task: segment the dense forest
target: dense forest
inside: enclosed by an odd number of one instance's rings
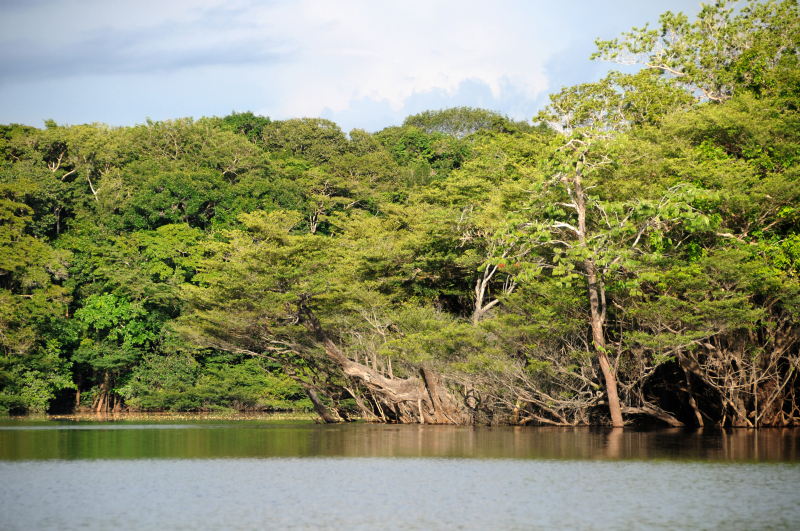
[[[657,29],[637,28],[611,41],[598,40],[594,59],[641,67],[632,75],[613,71],[601,81],[563,88],[531,122],[515,121],[493,111],[463,107],[421,113],[376,133],[355,129],[346,134],[333,123],[316,117],[275,121],[246,112],[222,117],[152,121],[132,127],[90,125],[0,126],[0,411],[93,410],[315,410],[326,423],[362,418],[378,422],[584,425],[656,422],[672,425],[779,426],[800,424],[800,96],[800,12],[796,0],[769,0],[734,9],[722,2],[704,6],[696,19],[667,11]]]

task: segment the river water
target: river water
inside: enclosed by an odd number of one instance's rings
[[[631,529],[800,529],[800,430],[630,430],[515,427],[452,427],[355,424],[327,426],[304,422],[210,419],[156,422],[128,421],[104,422],[0,421],[0,530],[55,529],[421,529],[526,529]]]

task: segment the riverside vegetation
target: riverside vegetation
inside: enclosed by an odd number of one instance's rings
[[[47,120],[45,129],[16,125],[0,126],[0,409],[12,412],[75,408],[97,410],[315,410],[326,423],[359,417],[381,422],[474,424],[620,425],[648,419],[671,425],[784,426],[800,423],[800,173],[800,15],[796,0],[771,0],[734,9],[722,2],[704,6],[695,20],[667,11],[658,29],[636,28],[617,39],[598,42],[594,59],[642,66],[635,74],[612,72],[600,81],[561,89],[530,125],[484,109],[460,108],[424,112],[374,134],[356,128],[346,136],[332,121],[310,118],[276,121],[244,112],[222,118],[182,119],[115,128],[100,124],[63,126]]]

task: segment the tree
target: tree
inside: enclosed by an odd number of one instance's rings
[[[273,122],[248,112],[222,117],[152,121],[131,128],[90,125],[0,126],[0,409],[39,410],[71,400],[72,379],[81,406],[147,408],[314,408],[325,421],[347,420],[355,413],[382,422],[597,424],[657,419],[668,424],[789,425],[798,424],[800,201],[798,5],[792,0],[763,0],[736,11],[722,1],[705,7],[697,20],[665,12],[659,30],[637,29],[617,40],[599,41],[597,58],[645,66],[634,73],[610,72],[604,79],[561,89],[532,126],[489,110],[464,107],[423,112],[374,134],[356,128],[346,135],[331,121],[309,118]]]
[[[101,374],[100,392],[95,398],[96,411],[120,410],[122,404],[117,395],[113,408],[110,403],[115,394],[115,388],[121,376],[139,361],[144,351],[153,345],[158,337],[159,326],[157,313],[146,311],[142,303],[132,303],[124,298],[108,293],[100,295],[93,295],[85,299],[83,307],[76,311],[75,317],[81,324],[83,336],[79,348],[75,354],[74,361],[85,364]]]
[[[69,374],[70,364],[62,356],[62,346],[70,332],[64,329],[62,320],[70,298],[69,291],[60,285],[66,276],[66,264],[69,259],[69,253],[52,249],[44,242],[25,233],[31,221],[31,209],[19,201],[21,193],[8,185],[0,185],[0,410],[20,410],[45,411],[57,392],[74,387]]]
[[[674,14],[668,11],[660,17],[661,30],[650,30],[647,25],[623,34],[623,39],[597,40],[598,51],[592,55],[593,59],[608,60],[627,65],[637,64],[662,73],[675,83],[702,100],[722,103],[739,90],[762,91],[772,82],[770,72],[780,67],[796,68],[800,46],[800,11],[796,0],[769,0],[763,3],[756,0],[749,0],[747,6],[734,16],[734,7],[724,0],[718,0],[712,4],[705,4],[693,23],[682,13]]]
[[[401,167],[399,181],[406,186],[415,186],[426,185],[434,181],[440,180],[445,177],[453,170],[459,168],[468,157],[470,152],[470,146],[466,141],[445,135],[439,132],[428,133],[414,126],[405,126],[401,127],[390,127],[374,134]]]
[[[231,114],[222,118],[223,128],[245,136],[250,142],[257,143],[261,140],[264,130],[271,122],[270,118],[261,116],[255,115],[250,111],[238,113],[234,111]]]
[[[318,398],[318,392],[338,400],[334,392],[337,387],[357,401],[365,414],[391,418],[398,422],[416,422],[440,424],[462,424],[468,422],[468,409],[453,398],[436,372],[424,367],[405,378],[396,378],[347,357],[328,330],[348,315],[360,314],[360,297],[374,297],[359,287],[345,249],[351,246],[346,241],[335,247],[328,246],[325,239],[308,235],[294,236],[287,233],[301,219],[291,213],[277,211],[266,215],[258,213],[241,216],[250,232],[232,231],[228,233],[228,243],[215,245],[215,257],[206,261],[201,279],[202,287],[186,287],[184,296],[194,311],[183,320],[183,333],[203,345],[224,350],[247,353],[281,363],[287,373],[303,385],[320,416],[328,423],[335,420]],[[370,413],[360,394],[352,386],[362,387],[377,411]]]
[[[442,109],[436,111],[430,110],[408,117],[403,121],[403,126],[413,126],[429,134],[440,133],[460,139],[481,131],[494,131],[506,133],[517,132],[530,132],[534,130],[533,126],[525,121],[515,121],[495,111],[479,108],[464,107]]]
[[[291,156],[304,158],[318,164],[326,162],[335,156],[343,154],[347,148],[347,139],[339,127],[331,121],[319,118],[299,118],[273,122],[264,128],[263,136],[265,148],[271,151],[287,151]]]
[[[540,182],[531,197],[516,214],[509,214],[508,231],[518,238],[528,238],[534,260],[522,278],[533,278],[548,270],[551,279],[570,287],[573,280],[585,281],[592,344],[603,375],[612,423],[615,427],[623,427],[623,409],[618,393],[616,370],[610,363],[606,327],[609,302],[605,286],[635,277],[636,259],[640,245],[653,233],[662,233],[675,222],[708,223],[691,205],[699,191],[687,186],[677,186],[657,201],[604,201],[590,194],[591,189],[601,184],[604,168],[615,165],[615,152],[623,142],[618,133],[630,125],[623,112],[622,98],[605,79],[598,84],[584,84],[551,96],[551,104],[537,117],[563,132],[564,140],[556,141],[548,163],[549,178]],[[632,294],[637,292],[637,280],[629,284]],[[648,403],[640,412],[656,411]]]

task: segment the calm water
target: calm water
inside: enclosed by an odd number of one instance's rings
[[[613,529],[800,529],[800,430],[662,430],[652,431],[544,428],[472,428],[366,425],[320,426],[309,423],[209,420],[176,422],[106,422],[0,421],[0,529]]]

